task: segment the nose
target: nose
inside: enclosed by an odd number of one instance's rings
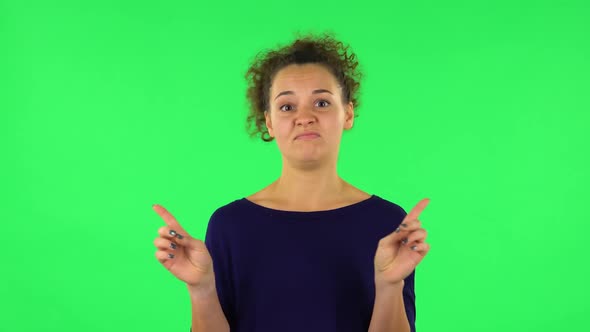
[[[296,118],[297,125],[303,125],[303,126],[311,124],[315,122],[316,118],[312,111],[308,109],[301,108],[301,112],[298,112],[297,119]]]

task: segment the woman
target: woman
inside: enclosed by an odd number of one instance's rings
[[[415,267],[429,250],[418,216],[430,200],[424,199],[408,214],[398,205],[354,187],[337,175],[337,162],[342,132],[353,127],[360,73],[356,69],[355,56],[329,35],[318,38],[308,36],[297,40],[290,45],[257,58],[245,76],[250,82],[247,94],[251,107],[248,122],[256,125],[251,135],[258,134],[265,142],[276,141],[282,156],[282,172],[278,179],[258,192],[218,208],[210,218],[204,242],[190,236],[164,207],[154,204],[154,209],[166,222],[155,242],[157,259],[172,273],[187,284],[192,304],[192,331],[257,331],[319,331],[323,332],[338,331],[415,331],[415,308],[414,277]]]

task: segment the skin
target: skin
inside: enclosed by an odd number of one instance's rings
[[[271,109],[266,118],[270,134],[276,139],[283,156],[283,175],[263,192],[268,193],[276,193],[278,197],[290,198],[300,208],[307,203],[306,207],[313,210],[345,192],[350,193],[350,186],[336,174],[336,162],[342,131],[352,127],[354,113],[352,103],[344,106],[341,102],[341,91],[335,78],[323,67],[313,64],[289,66],[278,72],[271,88]],[[157,249],[156,256],[162,265],[178,278],[186,283],[192,294],[210,293],[214,287],[214,276],[211,257],[203,241],[192,237],[169,211],[157,203],[153,208],[166,224],[158,230],[159,236],[153,241]],[[305,141],[295,140],[295,136],[305,130],[319,131],[321,137],[315,140]],[[285,95],[274,100],[275,95],[285,90],[294,91],[295,95]],[[313,89],[327,89],[333,93],[312,94]]]
[[[279,205],[302,211],[320,209],[337,205],[338,201],[342,202],[344,197],[349,200],[361,200],[370,196],[353,187],[337,174],[337,160],[343,131],[352,129],[354,117],[354,107],[351,101],[347,104],[342,103],[342,90],[337,80],[326,67],[318,64],[292,64],[282,69],[275,75],[270,90],[269,111],[265,112],[266,123],[270,136],[274,137],[282,157],[282,169],[280,177],[253,198],[270,197]],[[315,131],[321,135],[315,140],[299,140],[294,137],[305,131]],[[293,94],[276,96],[285,90],[293,91]],[[324,89],[330,91],[317,94],[312,93],[317,89]]]
[[[353,127],[354,112],[353,103],[341,103],[341,90],[335,77],[323,66],[317,64],[289,65],[278,72],[271,87],[269,112],[265,114],[269,134],[274,137],[282,155],[283,165],[280,178],[252,197],[260,198],[271,197],[284,209],[304,211],[321,210],[342,205],[344,196],[351,203],[370,196],[355,188],[337,175],[336,167],[342,132]],[[190,236],[171,213],[162,206],[155,204],[154,209],[167,224],[159,229],[159,237],[153,242],[158,249],[156,256],[163,265],[178,278],[187,283],[192,293],[212,291],[214,283],[211,258],[203,241]],[[375,257],[375,280],[378,291],[383,294],[394,288],[397,295],[403,281],[420,262],[430,249],[429,244],[425,243],[426,233],[418,218],[430,199],[422,199],[404,219],[399,229],[380,240]],[[317,131],[321,136],[313,140],[296,140],[295,137],[304,131]],[[326,89],[333,93],[312,94],[315,89]],[[280,92],[290,90],[293,94],[276,97]],[[171,253],[176,254],[172,259],[167,255]],[[170,248],[172,242],[177,248]]]
[[[385,288],[392,285],[403,284],[403,280],[413,271],[426,255],[430,249],[430,245],[425,242],[427,233],[419,219],[420,215],[429,203],[430,198],[424,198],[416,204],[408,214],[404,218],[397,229],[379,241],[374,260],[375,274],[375,280],[377,289]]]
[[[266,123],[270,135],[275,138],[282,155],[283,165],[281,177],[265,190],[275,199],[281,201],[286,205],[290,203],[311,211],[323,205],[328,207],[330,200],[335,201],[347,191],[354,192],[353,187],[338,176],[336,169],[338,154],[343,131],[353,127],[354,112],[353,103],[342,104],[342,91],[335,77],[324,66],[317,64],[295,65],[285,67],[279,71],[272,82],[270,94],[270,112],[265,113]],[[381,240],[375,255],[375,278],[378,289],[387,288],[392,285],[398,286],[416,267],[430,249],[429,244],[425,243],[426,233],[418,218],[430,200],[427,198],[420,201],[401,222],[402,226]],[[298,134],[309,130],[318,132],[322,136],[313,140],[295,140]],[[312,94],[315,89],[326,89],[333,93]],[[294,92],[291,94],[276,96],[287,89]]]

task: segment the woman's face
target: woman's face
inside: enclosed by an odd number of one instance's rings
[[[275,138],[276,142],[284,157],[293,162],[308,162],[337,159],[341,139],[343,130],[352,128],[354,115],[352,102],[347,105],[342,104],[342,91],[335,77],[324,67],[318,64],[292,64],[280,70],[276,75],[270,89],[269,113],[265,114],[267,127],[271,136]],[[319,137],[311,139],[295,138],[300,134],[309,131],[318,132]]]

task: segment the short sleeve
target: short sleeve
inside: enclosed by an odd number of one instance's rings
[[[415,299],[415,274],[416,270],[415,269],[404,279],[403,298],[406,314],[410,326],[411,332],[416,332],[415,325],[416,310]],[[402,220],[408,214],[400,205],[400,209],[402,212]]]
[[[410,326],[411,332],[415,332],[415,322],[416,312],[415,299],[414,284],[415,270],[404,279],[403,298],[407,318]]]
[[[213,271],[215,275],[215,287],[217,291],[217,296],[226,319],[232,328],[234,319],[234,296],[233,287],[231,281],[231,261],[229,243],[226,236],[227,232],[225,229],[228,223],[224,219],[220,209],[217,209],[211,216],[207,225],[207,230],[205,234],[205,244],[213,262]],[[189,329],[190,332],[193,330],[191,325]]]
[[[228,220],[224,219],[222,212],[219,208],[212,215],[208,224],[204,242],[212,258],[217,294],[223,311],[230,327],[234,325],[235,310],[234,305],[234,292],[232,280],[231,257],[230,246],[231,242],[226,235],[228,232],[227,228],[229,224]]]

